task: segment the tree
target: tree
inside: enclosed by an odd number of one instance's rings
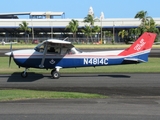
[[[144,10],[140,11],[136,14],[134,18],[139,18],[141,21],[142,26],[146,25],[145,24],[149,19],[147,18],[152,18],[146,15],[148,14],[147,11],[142,11]]]
[[[95,20],[93,15],[88,14],[84,19],[84,21],[82,22],[89,23],[91,25],[89,26],[94,26],[94,24]]]
[[[97,26],[95,26],[91,29],[93,30],[93,34],[97,35],[96,34],[98,35],[98,41],[99,39],[99,33],[101,29],[101,27]]]
[[[94,26],[94,22],[98,21],[98,19],[94,18],[94,15],[88,14],[84,19],[84,21],[82,22],[89,23],[89,25],[87,25],[87,27],[90,27],[90,33],[91,31],[90,35],[92,41],[92,34],[94,33],[94,29],[99,28]],[[86,26],[85,26],[85,27],[86,27]]]
[[[103,32],[104,36],[107,36],[109,42],[109,39],[111,36],[113,40],[113,35],[111,31],[105,31]]]
[[[127,37],[128,35],[128,31],[124,30],[120,30],[122,31],[119,31],[118,36],[119,36],[123,39],[124,39],[125,43],[129,42],[123,38]]]
[[[22,24],[19,24],[19,28],[20,26],[19,30],[24,31],[25,35],[25,43],[26,41],[26,36],[28,32],[31,32],[31,28],[28,27],[28,23],[26,21],[22,21]]]
[[[78,31],[78,27],[79,25],[78,20],[76,20],[72,19],[69,23],[70,24],[66,26],[66,30],[67,29],[71,32],[73,33],[73,38],[76,38],[76,32]]]
[[[158,26],[152,18],[151,18],[147,24],[146,23],[146,28],[148,32],[156,33],[159,34],[159,29],[155,26]]]
[[[130,29],[129,30],[129,34],[132,35],[136,35],[138,38],[140,36],[141,32],[139,28],[132,28]]]
[[[137,29],[140,33],[140,35],[144,33],[145,32],[150,32],[159,34],[159,29],[155,27],[157,26],[153,18],[149,16],[147,16],[147,11],[139,11],[135,16],[135,18],[139,18],[141,21],[141,23]]]
[[[82,31],[87,38],[87,42],[88,44],[88,39],[92,34],[92,30],[90,26],[86,25],[85,26],[83,30],[82,28]]]
[[[141,30],[138,26],[138,28],[133,28],[129,29],[128,35],[129,37],[128,41],[135,41],[141,34]]]

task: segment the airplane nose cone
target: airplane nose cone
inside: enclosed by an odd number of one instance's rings
[[[11,52],[7,52],[6,54],[5,52],[5,55],[10,56],[11,54]]]

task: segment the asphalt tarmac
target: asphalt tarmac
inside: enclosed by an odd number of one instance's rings
[[[135,120],[139,119],[144,120],[160,120],[160,77],[159,73],[152,74],[148,73],[144,74],[91,74],[62,74],[60,79],[56,80],[55,79],[51,79],[50,75],[45,75],[30,73],[28,78],[22,79],[18,73],[14,73],[11,75],[0,75],[0,88],[3,89],[10,88],[33,89],[37,90],[66,91],[72,91],[88,93],[96,93],[106,95],[109,97],[105,99],[69,99],[33,100],[29,100],[6,102],[0,102],[0,119],[5,120],[26,120],[31,119],[40,120],[38,119],[49,120],[53,119],[56,120],[75,120],[98,120],[96,119],[104,120],[108,119],[128,120],[128,119]]]
[[[62,74],[60,79],[52,79],[50,74],[46,75],[32,73],[28,73],[28,77],[26,78],[21,78],[20,73],[14,73],[10,75],[0,75],[0,88],[15,88],[28,89],[41,90],[62,91],[66,91],[90,93],[96,93],[109,96],[126,96],[124,97],[133,96],[137,97],[142,96],[159,96],[160,94],[160,74],[158,73],[152,74],[148,73],[142,74],[126,74],[120,73],[116,74]]]
[[[72,99],[64,100],[60,99],[52,100],[29,100],[25,101],[5,102],[1,102],[0,105],[1,106],[0,113],[0,119],[3,120],[159,120],[160,118],[160,99],[140,98],[109,98],[107,99]]]
[[[25,89],[57,91],[79,92],[88,93],[95,93],[105,95],[109,97],[106,99],[55,99],[47,100],[43,99],[18,101],[6,102],[0,102],[0,120],[27,120],[31,119],[38,120],[40,119],[45,120],[82,120],[107,120],[105,119],[114,120],[140,120],[160,120],[160,74],[158,73],[152,74],[148,73],[142,74],[123,74],[125,73],[112,74],[62,74],[59,80],[51,79],[50,74],[46,75],[31,73],[30,72],[28,78],[23,79],[20,77],[20,73],[14,73],[10,75],[0,75],[0,89],[11,89],[9,88]],[[152,49],[149,57],[160,57],[160,49]],[[0,50],[0,57],[4,56],[4,53],[10,50]],[[94,50],[83,50],[87,52]]]

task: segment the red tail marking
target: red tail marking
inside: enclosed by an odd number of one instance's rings
[[[146,32],[142,34],[131,46],[120,53],[119,56],[124,56],[138,52],[148,49],[150,49],[151,48],[156,37],[156,34],[154,33],[150,33]]]

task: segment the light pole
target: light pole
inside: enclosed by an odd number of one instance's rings
[[[29,42],[29,33],[28,35],[28,44]]]
[[[102,43],[102,16],[101,18],[101,45]]]
[[[31,19],[32,27],[32,42],[34,39],[34,32],[33,26],[33,22],[32,18],[33,20],[33,16]]]
[[[101,45],[102,43],[102,19],[104,19],[104,13],[102,11],[100,16],[101,26]]]
[[[51,20],[51,39],[53,39],[53,24]]]
[[[115,25],[113,20],[113,36],[112,45],[114,42],[115,37],[114,39],[115,36]]]

